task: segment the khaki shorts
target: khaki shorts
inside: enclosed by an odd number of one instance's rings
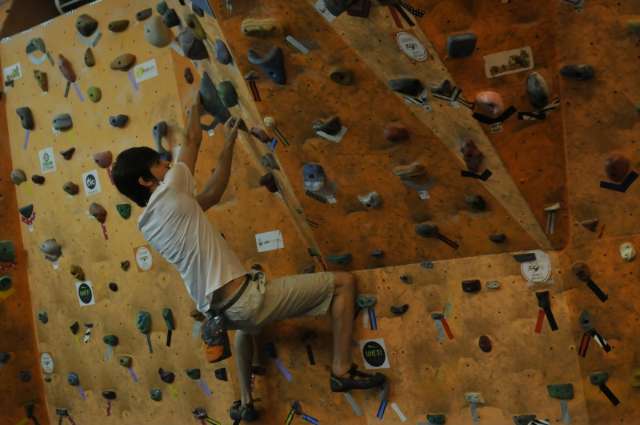
[[[267,281],[263,273],[259,279],[250,282],[242,295],[225,313],[229,323],[229,329],[238,329],[255,335],[266,325],[275,321],[302,316],[317,316],[326,314],[330,306],[334,293],[334,274],[327,272],[288,276]]]

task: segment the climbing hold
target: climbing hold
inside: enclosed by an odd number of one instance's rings
[[[161,380],[166,383],[172,384],[175,380],[175,374],[171,372],[165,370],[161,368],[159,368],[158,372]]]
[[[326,182],[326,176],[323,168],[320,164],[314,163],[305,163],[303,167],[304,188],[308,191],[315,192],[319,191],[325,186]]]
[[[636,256],[636,251],[632,243],[628,242],[625,242],[620,245],[619,249],[620,255],[624,261],[630,262],[634,260]]]
[[[75,26],[77,30],[82,36],[86,37],[90,37],[97,30],[98,26],[98,21],[86,14],[82,14],[77,18]]]
[[[408,311],[410,305],[406,304],[402,304],[404,305],[397,305],[399,306],[392,305],[390,308],[391,313],[396,316],[400,316],[404,314]]]
[[[6,240],[0,240],[0,262],[8,262],[15,263],[16,259],[15,252],[15,247],[12,241]]]
[[[585,64],[571,64],[565,66],[561,68],[560,73],[563,77],[579,81],[584,81],[589,80],[594,78],[595,74],[595,70],[591,65]]]
[[[387,141],[395,143],[401,142],[405,141],[409,139],[409,132],[407,128],[399,124],[388,124],[384,130],[384,136]]]
[[[60,131],[68,130],[68,129],[72,128],[73,124],[72,119],[70,115],[65,113],[66,114],[61,114],[56,116],[53,120],[52,124],[54,129]]]
[[[18,379],[19,378],[21,382],[30,382],[32,378],[31,372],[27,370],[21,370],[18,375]]]
[[[221,100],[224,105],[228,108],[238,105],[238,96],[236,91],[231,81],[225,80],[218,84],[217,90],[219,94]]]
[[[96,164],[100,167],[103,168],[107,168],[112,165],[113,157],[111,151],[102,151],[104,152],[100,152],[93,155],[93,159]]]
[[[465,202],[473,212],[482,212],[486,210],[487,206],[486,202],[482,196],[478,195],[472,195],[468,196],[465,196]]]
[[[214,370],[214,375],[216,378],[217,379],[223,381],[228,381],[228,377],[226,368],[219,368]]]
[[[185,27],[179,34],[177,38],[179,44],[185,56],[192,60],[201,60],[208,59],[209,55],[203,40],[197,38],[194,32],[191,28]]]
[[[346,254],[341,254],[329,255],[324,258],[330,263],[343,266],[347,265],[351,263],[353,258],[351,253],[344,253]]]
[[[34,214],[34,209],[33,204],[29,204],[29,205],[19,208],[19,212],[22,217],[26,219],[29,219],[35,217]]]
[[[85,281],[86,279],[85,273],[81,267],[77,265],[71,265],[70,270],[71,275],[72,275],[79,281]]]
[[[489,237],[490,240],[495,243],[500,244],[498,243],[503,243],[505,242],[507,238],[505,234],[501,233],[496,233],[498,234],[491,234]]]
[[[476,94],[475,103],[479,113],[486,115],[492,118],[496,118],[500,116],[504,111],[504,103],[502,98],[500,94],[494,91],[481,91]]]
[[[34,52],[39,51],[47,55],[47,51],[46,46],[42,38],[35,38],[30,40],[26,47],[26,54],[30,54]]]
[[[325,6],[328,11],[333,15],[337,17],[348,9],[355,0],[323,0]]]
[[[33,175],[32,175],[31,179],[33,183],[40,185],[44,184],[45,180],[45,177],[40,175],[35,174]]]
[[[45,254],[45,258],[50,261],[54,262],[58,260],[58,258],[62,255],[62,251],[61,246],[57,243],[56,239],[49,239],[45,241],[40,245],[40,250]]]
[[[162,392],[161,390],[157,388],[154,388],[150,390],[150,398],[155,401],[161,401],[162,399]]]
[[[605,171],[609,179],[615,182],[622,182],[629,172],[630,168],[630,163],[629,159],[624,156],[620,154],[614,154],[605,160]]]
[[[42,323],[45,324],[47,324],[49,320],[48,315],[48,314],[46,311],[40,310],[37,315],[38,320]]]
[[[107,345],[114,347],[118,345],[119,341],[118,337],[115,335],[105,335],[103,338],[103,342]]]
[[[280,168],[275,158],[272,153],[265,153],[261,158],[261,164],[266,168],[272,170],[279,170]]]
[[[76,321],[69,327],[72,334],[76,335],[79,331],[80,326],[78,322]]]
[[[579,223],[586,229],[592,232],[595,232],[599,223],[599,219],[587,219],[589,220],[584,220]]]
[[[413,280],[411,276],[406,274],[404,274],[400,276],[401,283],[402,282],[406,284],[412,284],[413,282]]]
[[[168,126],[165,121],[161,121],[153,127],[152,132],[157,151],[161,156],[161,158],[167,160],[171,160],[171,153],[164,148],[162,144],[162,139],[167,136],[168,130]]]
[[[480,349],[484,352],[487,353],[491,351],[492,349],[492,343],[489,337],[485,335],[481,335],[483,336],[480,336],[478,344]]]
[[[70,195],[74,196],[75,195],[79,193],[79,186],[71,181],[67,181],[63,186],[63,190]]]
[[[61,157],[62,155],[65,160],[70,160],[75,152],[75,148],[74,147],[61,151],[60,150]]]
[[[12,286],[12,280],[10,276],[6,275],[0,275],[0,292],[4,292],[9,290]]]
[[[216,124],[224,123],[229,119],[230,115],[229,111],[224,105],[210,77],[207,72],[204,72],[200,82],[199,95],[204,110],[215,118],[214,123],[208,128],[213,128]]]
[[[397,166],[393,168],[393,174],[403,179],[406,179],[419,176],[426,174],[426,169],[423,165],[418,162],[414,162],[410,164]]]
[[[46,72],[43,72],[38,70],[34,70],[34,76],[39,86],[43,92],[48,92],[48,77]]]
[[[137,21],[143,21],[147,19],[152,16],[153,10],[150,8],[146,8],[148,9],[144,9],[136,13],[136,17]]]
[[[171,43],[173,35],[169,29],[163,21],[161,17],[157,16],[154,16],[144,23],[144,34],[145,40],[155,47],[161,48],[165,47]]]
[[[278,192],[279,188],[278,187],[277,182],[273,173],[270,172],[260,177],[259,184],[269,190],[269,192],[274,193]]]
[[[126,260],[120,263],[121,269],[124,271],[128,271],[130,267],[130,261]]]
[[[119,56],[112,61],[110,65],[111,69],[116,70],[127,71],[134,65],[136,61],[136,57],[132,54],[127,53]]]
[[[176,9],[170,9],[164,14],[163,15],[163,21],[167,27],[171,28],[175,26],[180,26],[181,24],[180,18],[178,16],[175,10]]]
[[[204,10],[200,7],[198,7],[192,0],[192,9],[195,14],[200,17],[204,17]],[[195,0],[199,3],[201,3],[201,0]]]
[[[93,67],[95,64],[95,58],[91,48],[87,48],[84,55],[84,61],[86,66],[89,67]]]
[[[107,211],[104,208],[104,207],[97,203],[92,203],[89,208],[89,211],[90,215],[97,219],[100,223],[104,223],[106,220],[107,215]]]
[[[115,391],[111,390],[103,390],[101,394],[104,399],[109,400],[115,400],[117,396]]]
[[[118,285],[114,282],[110,282],[108,285],[108,287],[111,291],[116,292],[118,291]]]
[[[80,383],[78,374],[73,372],[70,372],[67,377],[67,382],[72,386],[79,386]]]
[[[424,91],[424,87],[420,80],[413,78],[402,78],[388,81],[389,86],[392,90],[404,95],[412,97],[417,97],[421,95]]]
[[[187,14],[184,18],[186,26],[190,28],[193,32],[196,38],[204,41],[207,37],[207,36],[200,22],[195,14]]]
[[[425,425],[445,425],[446,423],[446,416],[443,414],[427,414],[427,424]]]
[[[358,199],[361,204],[367,208],[376,209],[381,207],[382,203],[382,198],[377,192],[373,191],[368,193],[364,195],[358,195]]]
[[[246,18],[241,23],[241,30],[244,35],[248,36],[261,37],[265,37],[270,35],[276,30],[277,26],[277,20],[270,18],[259,19],[251,18]]]
[[[527,93],[532,106],[537,109],[541,109],[548,105],[550,94],[548,86],[543,76],[537,72],[531,72],[527,78]]]
[[[334,82],[338,84],[347,86],[353,84],[354,78],[353,72],[347,69],[339,67],[331,69],[329,74],[329,78]]]
[[[377,302],[377,299],[375,295],[367,294],[358,294],[356,297],[356,304],[358,308],[363,309],[369,308],[375,306]]]
[[[375,249],[377,250],[373,250],[370,254],[371,257],[375,258],[380,259],[384,257],[384,251],[379,249]]]
[[[326,119],[319,119],[314,121],[312,126],[313,130],[317,132],[320,131],[330,135],[334,136],[338,134],[342,128],[342,125],[339,116],[332,116]]]
[[[72,83],[76,81],[77,77],[70,62],[63,55],[59,54],[59,63],[58,67],[61,72],[67,81]]]
[[[500,288],[501,286],[500,282],[496,281],[490,281],[486,283],[486,285],[487,289],[496,290]]]
[[[462,281],[461,285],[464,292],[468,293],[472,293],[479,292],[481,289],[481,284],[480,280],[474,279],[476,280],[468,280]]]
[[[125,31],[128,28],[129,24],[129,20],[127,19],[123,19],[121,20],[117,20],[113,21],[108,24],[108,29],[112,32],[117,33]]]
[[[3,365],[8,363],[11,358],[11,354],[7,352],[0,352],[0,365]]]
[[[24,171],[20,169],[15,169],[11,171],[10,177],[11,181],[16,185],[19,185],[27,180],[27,179],[26,175]]]
[[[451,35],[447,37],[447,56],[450,58],[464,58],[472,55],[475,49],[477,41],[477,36],[473,33],[464,33],[462,34]]]
[[[117,114],[119,115],[111,116],[109,117],[109,121],[110,125],[117,128],[121,128],[125,127],[128,122],[129,118],[127,115],[121,114]]]
[[[163,15],[168,12],[169,8],[166,2],[167,1],[162,0],[161,2],[160,0],[156,6],[156,11],[161,15]]]
[[[186,369],[186,373],[188,377],[194,380],[199,380],[201,377],[201,373],[200,369],[196,368],[189,368],[191,369]]]
[[[273,46],[266,55],[262,56],[253,49],[249,49],[248,54],[248,59],[251,64],[259,66],[274,82],[280,85],[284,85],[286,82],[286,74],[284,64],[284,57],[282,49],[276,46]]]
[[[184,72],[184,76],[185,80],[188,84],[192,84],[194,82],[194,78],[191,68],[185,68]]]
[[[480,151],[472,140],[465,140],[462,145],[460,150],[463,156],[464,161],[469,171],[476,173],[478,172],[482,163],[484,156]]]
[[[218,62],[224,65],[228,65],[228,64],[232,63],[232,58],[231,54],[226,45],[220,38],[215,40],[215,46],[216,58]]]
[[[122,355],[124,356],[119,356],[118,359],[119,364],[123,367],[130,368],[132,364],[132,357],[130,356]]]
[[[34,122],[32,113],[29,107],[21,107],[16,109],[16,112],[20,118],[22,127],[26,130],[34,130]]]
[[[118,204],[117,203],[116,208],[120,216],[124,219],[128,219],[131,215],[131,213],[132,209],[131,204],[126,203],[124,204]]]

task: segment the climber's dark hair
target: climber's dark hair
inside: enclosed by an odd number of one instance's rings
[[[146,207],[152,192],[146,187],[139,184],[139,178],[149,181],[155,179],[150,170],[151,166],[160,161],[160,154],[154,150],[148,147],[134,147],[122,151],[117,157],[112,169],[112,179],[119,192],[126,196],[133,201],[140,207]]]

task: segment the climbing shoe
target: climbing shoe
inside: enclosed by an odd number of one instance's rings
[[[230,409],[230,418],[235,421],[241,421],[251,422],[255,421],[259,418],[259,414],[252,404],[242,405],[240,400],[235,400]]]
[[[368,389],[382,386],[386,381],[386,377],[381,373],[371,374],[365,373],[358,370],[356,365],[352,365],[351,369],[348,372],[348,377],[339,377],[331,374],[330,382],[331,392],[347,392],[356,389]]]

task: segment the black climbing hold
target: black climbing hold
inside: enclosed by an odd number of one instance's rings
[[[185,68],[184,72],[184,76],[185,80],[188,84],[192,84],[194,81],[194,77],[192,72],[190,68]]]
[[[47,324],[49,320],[47,312],[42,310],[38,312],[37,317],[40,322],[44,324]]]
[[[29,205],[19,208],[20,215],[26,219],[30,219],[33,214],[34,209],[33,204],[29,204]]]
[[[503,243],[506,241],[507,237],[504,233],[499,233],[497,234],[491,234],[489,237],[490,240],[495,243],[500,244],[498,243]]]
[[[175,374],[171,372],[165,370],[161,368],[159,368],[158,372],[162,381],[170,384],[174,382],[175,380]]]
[[[164,14],[163,15],[163,20],[167,27],[171,28],[175,26],[179,26],[181,23],[180,19],[177,14],[175,10],[176,9],[170,9]]]
[[[491,351],[492,349],[492,343],[488,336],[484,335],[482,335],[479,339],[479,347],[482,351],[487,353]]]
[[[589,80],[594,78],[595,74],[595,70],[591,65],[583,64],[571,64],[565,66],[561,68],[560,73],[563,77],[574,80],[583,81]]]
[[[73,124],[72,119],[70,115],[65,113],[66,114],[61,114],[56,116],[53,120],[52,124],[54,129],[60,131],[68,130],[68,129],[72,128]]]
[[[75,152],[75,148],[71,147],[73,148],[70,148],[60,152],[61,156],[66,160],[70,160]]]
[[[136,13],[136,19],[139,21],[143,21],[151,17],[153,12],[151,8],[147,8]]]
[[[478,195],[473,195],[469,196],[465,196],[465,201],[466,203],[472,211],[477,212],[481,212],[486,210],[487,208],[486,202],[482,196]]]
[[[384,257],[384,251],[379,249],[376,249],[370,253],[371,257],[373,257],[379,259]]]
[[[273,342],[269,342],[265,344],[263,348],[264,352],[268,357],[272,359],[276,359],[278,356],[277,357],[277,352],[275,344]]]
[[[108,285],[108,287],[111,291],[116,292],[118,291],[118,285],[114,282],[110,282]]]
[[[226,45],[220,38],[215,40],[215,44],[216,60],[220,63],[224,65],[228,65],[232,62],[232,58],[231,54]]]
[[[402,78],[400,79],[389,80],[388,84],[391,89],[401,94],[413,97],[418,97],[424,91],[424,87],[420,80],[413,78]]]
[[[390,310],[393,315],[398,316],[405,314],[408,310],[409,309],[409,305],[408,304],[404,304],[402,305],[396,306],[392,306],[391,305]]]
[[[131,216],[131,211],[132,209],[131,204],[126,203],[128,204],[118,204],[117,203],[116,208],[118,212],[122,218],[127,219]]]
[[[269,192],[274,193],[278,192],[278,187],[277,182],[273,173],[269,172],[261,177],[259,181],[259,184],[269,190]]]
[[[273,46],[266,55],[262,56],[253,49],[249,49],[248,54],[248,59],[251,64],[259,66],[274,82],[280,85],[284,85],[286,82],[286,73],[284,65],[284,57],[282,49],[276,46]]]
[[[201,377],[201,373],[200,369],[196,368],[189,368],[191,369],[186,369],[186,373],[188,377],[194,380],[199,380]]]
[[[16,112],[20,118],[22,127],[26,130],[34,130],[34,122],[32,113],[29,107],[21,107],[17,108]]]
[[[168,130],[168,126],[165,121],[161,121],[154,126],[152,130],[154,141],[156,146],[156,150],[160,155],[161,158],[165,160],[170,161],[172,156],[170,152],[165,149],[162,144],[162,139],[167,136]]]
[[[118,345],[119,344],[119,340],[117,336],[115,335],[105,335],[103,338],[103,342],[107,345],[114,347]]]
[[[472,55],[475,49],[477,40],[477,36],[472,33],[466,33],[462,34],[459,34],[448,36],[447,41],[447,53],[448,57],[453,58],[460,58],[467,57]]]
[[[15,263],[16,259],[16,254],[15,247],[12,241],[8,240],[0,240],[0,261],[4,262],[8,262]],[[31,207],[31,214],[33,211],[33,206],[29,205],[28,207],[23,207],[26,208]],[[22,208],[21,207],[20,211],[22,215]],[[29,216],[25,217],[29,219]]]
[[[329,74],[329,78],[334,82],[338,84],[347,86],[353,84],[354,76],[352,71],[341,67],[336,67],[331,70]]]
[[[117,128],[121,128],[125,127],[129,119],[130,118],[126,115],[122,114],[117,114],[119,115],[111,116],[109,117],[109,121],[110,125]]]
[[[215,118],[213,123],[208,126],[204,126],[207,130],[215,128],[216,125],[225,123],[229,119],[230,115],[229,111],[224,105],[210,77],[207,72],[204,72],[200,83],[199,94],[200,101],[202,104],[204,110]]]
[[[265,153],[261,158],[261,164],[266,168],[270,170],[279,170],[280,168],[275,158],[272,153]]]
[[[33,175],[32,175],[31,179],[33,183],[40,185],[44,184],[45,180],[45,177],[40,175],[35,174]]]
[[[214,376],[219,380],[224,381],[228,381],[228,377],[226,368],[219,368],[214,370]]]
[[[32,377],[32,375],[30,371],[26,370],[20,370],[18,376],[20,380],[20,381],[26,383],[31,381]]]
[[[102,396],[102,397],[107,400],[115,400],[117,396],[115,391],[111,390],[105,390],[101,392]]]
[[[161,401],[162,399],[162,392],[160,389],[156,388],[150,390],[150,398],[155,401]]]
[[[514,425],[522,425],[541,424],[544,422],[536,421],[536,415],[533,415],[527,414],[525,415],[517,415],[513,416]],[[543,423],[547,423],[549,422],[545,422]]]
[[[12,280],[10,276],[6,275],[1,275],[0,278],[0,292],[4,292],[9,290],[12,286]]]
[[[124,355],[125,356],[119,356],[118,360],[119,364],[123,367],[130,368],[132,364],[132,358],[133,357]]]
[[[168,12],[169,8],[166,2],[167,1],[162,0],[164,1],[159,1],[157,5],[156,6],[156,11],[161,15],[163,15]]]
[[[469,293],[473,293],[477,292],[481,290],[481,284],[480,280],[474,279],[476,280],[468,280],[462,281],[462,287],[463,291]]]
[[[192,60],[201,60],[208,59],[209,55],[203,40],[197,38],[193,30],[186,26],[179,34],[177,38],[179,44],[185,56]]]
[[[192,9],[195,14],[200,17],[204,17],[204,13],[203,9],[197,6],[192,2]]]
[[[90,37],[97,30],[98,26],[98,21],[86,14],[81,14],[77,19],[75,25],[77,30],[82,36],[86,37]]]
[[[352,262],[353,258],[351,253],[344,253],[346,254],[341,254],[329,255],[324,258],[329,262],[333,264],[340,265],[344,266],[349,264]]]
[[[70,372],[67,377],[67,382],[72,386],[78,386],[80,383],[78,374],[74,373],[75,372]]]
[[[537,72],[532,72],[528,75],[527,82],[527,93],[532,106],[537,109],[541,109],[548,105],[550,95],[548,86],[543,76]]]
[[[348,9],[351,4],[354,3],[354,0],[323,0],[326,8],[331,14],[337,17]]]
[[[317,132],[317,131],[321,131],[330,135],[337,135],[340,131],[342,129],[342,125],[339,116],[333,116],[326,119],[321,119],[314,121],[313,126],[313,130]]]
[[[427,414],[427,425],[445,425],[446,423],[446,416],[443,414]]]
[[[412,284],[413,282],[413,280],[411,276],[406,274],[404,274],[400,276],[401,283],[402,282],[406,284]]]
[[[118,20],[110,22],[108,25],[108,29],[112,32],[117,33],[125,31],[128,28],[129,24],[129,20],[125,19],[121,19],[123,20]]]
[[[76,335],[78,332],[80,328],[80,326],[78,322],[76,320],[70,327],[70,331],[71,329],[72,334]]]
[[[162,312],[162,316],[164,320],[168,330],[175,330],[175,322],[172,311],[170,308],[163,308]]]
[[[227,80],[225,80],[218,84],[217,89],[221,100],[224,105],[228,108],[238,105],[238,96],[232,82]]]
[[[130,267],[130,261],[126,260],[127,261],[122,261],[120,264],[122,270],[124,271],[128,271]]]
[[[8,363],[11,358],[11,354],[7,352],[0,352],[0,365],[3,365]]]

